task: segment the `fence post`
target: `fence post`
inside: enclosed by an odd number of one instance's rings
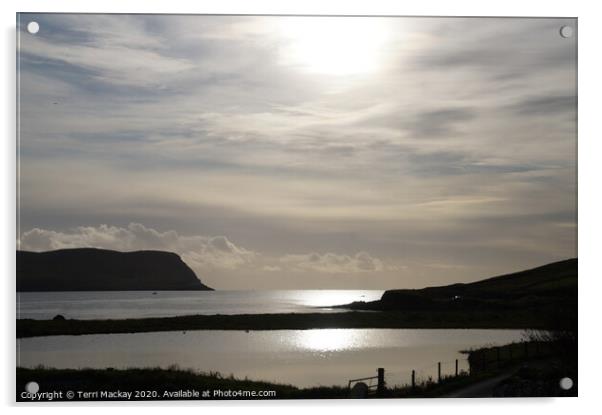
[[[513,358],[513,354],[512,349],[513,345],[512,343],[509,347],[509,359],[512,360]]]
[[[414,391],[415,387],[415,370],[412,370],[411,379],[412,388]]]
[[[525,357],[528,358],[529,356],[529,347],[528,349],[529,342],[527,341],[528,342],[524,342],[524,347]]]
[[[458,359],[456,359],[455,362],[455,375],[457,378],[458,374]]]
[[[499,368],[501,363],[500,360],[501,360],[500,357],[500,347],[498,347],[496,348],[497,360],[497,367]]]
[[[378,394],[382,394],[384,392],[385,386],[385,380],[384,376],[385,370],[384,368],[378,368],[377,372],[378,374],[378,381],[377,390]]]
[[[438,362],[438,383],[442,382],[441,381],[441,362]]]

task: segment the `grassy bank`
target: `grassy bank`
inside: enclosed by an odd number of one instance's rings
[[[278,399],[345,398],[348,394],[347,388],[333,386],[329,387],[299,388],[289,385],[245,379],[239,379],[232,376],[224,376],[217,372],[203,373],[175,368],[163,369],[157,368],[133,369],[58,369],[38,367],[33,369],[17,368],[16,379],[17,401],[31,401],[27,397],[21,395],[29,381],[36,381],[40,386],[39,392],[62,392],[61,396],[57,396],[53,400],[63,401],[72,400],[143,400],[220,399]],[[122,396],[80,395],[69,399],[66,395],[68,391],[97,392],[95,391],[121,392]],[[267,392],[269,396],[250,396],[253,392],[257,394]],[[128,392],[132,394],[129,398],[122,395]],[[238,392],[240,396],[227,396]],[[193,393],[198,392],[198,396],[191,395],[188,391]],[[243,395],[237,391],[245,391]]]
[[[501,346],[485,347],[473,350],[463,351],[468,354],[468,360],[472,373],[485,372],[494,369],[499,369],[518,364],[526,361],[535,360],[551,357],[558,354],[551,342],[539,342],[531,341],[525,342],[513,343]]]
[[[509,311],[488,311],[471,312],[465,311],[369,312],[315,313],[220,315],[203,315],[156,318],[107,320],[42,320],[20,319],[16,322],[16,338],[43,336],[149,332],[195,330],[270,330],[293,329],[348,328],[510,328],[518,329],[545,327],[546,316],[527,310],[511,310]]]
[[[501,346],[486,347],[467,351],[471,377],[488,376],[497,373],[511,373],[508,377],[498,384],[492,391],[492,397],[555,397],[560,396],[573,397],[578,395],[577,379],[578,379],[576,343],[568,345],[562,338],[550,341],[533,340],[517,343],[513,343]],[[560,387],[560,379],[570,377],[574,383],[572,388],[565,390]]]
[[[38,367],[33,369],[17,368],[17,401],[32,401],[23,393],[28,382],[34,381],[40,385],[39,392],[60,392],[60,396],[54,395],[53,400],[60,401],[83,400],[209,400],[230,399],[346,399],[350,397],[349,388],[338,386],[325,386],[306,388],[300,388],[290,385],[236,378],[232,376],[224,376],[218,373],[203,373],[175,368],[165,369],[156,368],[140,369],[59,369]],[[407,398],[436,397],[486,378],[489,374],[481,374],[472,377],[465,374],[457,377],[446,377],[439,383],[430,381],[419,383],[414,389],[408,386],[387,388],[379,395],[371,394],[367,398]],[[85,392],[107,391],[122,392],[120,396],[107,396],[78,394],[78,391]],[[67,397],[68,390],[77,394],[72,398]],[[269,391],[268,396],[259,396],[260,392],[264,394]],[[197,391],[197,396],[192,395],[189,391]],[[137,396],[136,391],[145,391]],[[125,393],[132,393],[128,397]],[[232,396],[232,392],[239,395]]]

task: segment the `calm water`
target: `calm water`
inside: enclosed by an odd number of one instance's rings
[[[215,371],[240,377],[294,384],[300,386],[333,385],[346,385],[349,379],[375,375],[378,367],[386,368],[386,379],[389,384],[405,384],[409,381],[411,369],[416,369],[419,380],[437,376],[437,361],[443,361],[443,373],[453,373],[455,358],[461,359],[459,369],[466,369],[465,355],[459,354],[460,350],[492,344],[503,344],[522,339],[520,330],[345,329],[316,330],[236,331],[198,331],[47,337],[22,339],[18,341],[18,365],[30,367],[40,364],[56,368],[111,367],[117,368],[136,367],[167,367],[174,363],[183,368],[193,368],[203,371]]]
[[[502,344],[521,340],[521,331],[512,330],[324,329],[320,330],[233,331],[198,331],[42,337],[18,340],[17,364],[28,367],[39,365],[61,368],[84,368],[167,367],[174,364],[203,371],[218,371],[224,374],[305,386],[328,385],[346,385],[349,379],[375,375],[377,367],[385,367],[388,384],[407,384],[411,370],[415,369],[419,378],[436,377],[438,361],[443,362],[443,373],[453,373],[455,359],[460,359],[460,369],[466,369],[465,356],[458,351],[493,344]],[[328,306],[361,300],[368,301],[380,298],[382,291],[324,290],[304,290],[300,291],[253,291],[153,292],[88,292],[20,293],[17,304],[17,318],[49,319],[58,314],[77,319],[168,316],[198,314],[218,314],[308,312],[338,312]]]
[[[200,314],[233,314],[332,312],[339,312],[345,310],[328,308],[328,306],[346,304],[355,301],[370,301],[380,299],[383,290],[274,290],[273,291],[159,291],[154,294],[150,291],[122,292],[30,292],[17,294],[17,318],[48,319],[60,314],[68,318],[83,319],[111,319],[145,317],[155,317]]]

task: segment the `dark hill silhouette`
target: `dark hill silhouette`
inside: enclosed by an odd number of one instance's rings
[[[533,308],[543,306],[566,306],[577,305],[577,258],[553,263],[527,270],[486,279],[471,283],[463,283],[419,289],[399,289],[385,291],[380,300],[369,302],[357,302],[342,306],[344,308],[378,310],[421,310],[484,309]]]
[[[146,290],[154,291],[163,290],[212,290],[198,279],[193,270],[188,267],[177,254],[163,251],[146,251],[124,252],[91,248],[80,248],[41,252],[17,251],[16,267],[17,271],[17,291],[123,291]]]

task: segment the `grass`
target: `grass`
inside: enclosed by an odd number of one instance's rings
[[[330,399],[345,398],[349,395],[347,388],[335,386],[325,387],[300,388],[290,385],[236,378],[232,375],[225,376],[217,372],[207,373],[181,369],[174,366],[166,369],[157,368],[103,369],[59,369],[40,367],[32,368],[17,368],[17,391],[23,391],[28,381],[36,381],[40,386],[39,392],[63,391],[63,397],[67,391],[119,391],[123,392],[146,391],[146,396],[137,398],[132,394],[133,400],[156,400],[189,399],[184,396],[165,395],[166,391],[172,393],[183,390],[198,391],[201,396],[195,399],[225,399],[225,396],[215,395],[215,391],[275,391],[275,395],[266,399],[299,399],[326,398]],[[258,399],[251,397],[239,397],[239,399]],[[203,392],[209,394],[203,397]],[[69,400],[59,398],[55,400]],[[97,396],[94,400],[99,400]]]
[[[539,359],[552,356],[557,353],[553,346],[550,342],[536,342],[531,341],[514,343],[501,346],[487,347],[462,352],[468,354],[468,359],[472,374],[490,370],[494,368],[503,368],[514,365],[520,362],[527,361],[531,359]]]
[[[44,320],[18,319],[16,323],[16,338],[43,336],[147,332],[197,330],[271,330],[294,329],[349,328],[504,328],[510,329],[544,328],[547,320],[545,315],[531,310],[508,310],[504,311],[427,311],[405,312],[365,312],[262,314],[224,315],[202,315],[156,318],[101,320]]]
[[[198,390],[201,396],[194,399],[224,399],[224,397],[216,396],[214,391],[275,391],[275,396],[260,399],[349,399],[349,388],[338,386],[323,386],[307,388],[299,388],[291,385],[237,378],[231,375],[225,376],[217,372],[204,373],[172,367],[167,369],[156,368],[104,369],[61,369],[40,367],[32,368],[17,368],[17,391],[23,391],[28,382],[34,380],[40,385],[40,392],[53,391],[63,391],[64,398],[66,391],[114,391],[129,392],[138,391],[157,392],[156,396],[144,397],[144,400],[187,399],[187,396],[174,396],[173,393],[181,390]],[[474,378],[464,373],[457,377],[444,377],[440,384],[429,380],[417,384],[415,388],[408,386],[387,387],[381,395],[370,395],[369,397],[389,398],[436,397],[455,389],[472,383],[485,377],[484,374]],[[203,391],[209,391],[207,396],[203,397]],[[61,397],[57,400],[69,400]],[[165,395],[169,391],[173,395]]]

